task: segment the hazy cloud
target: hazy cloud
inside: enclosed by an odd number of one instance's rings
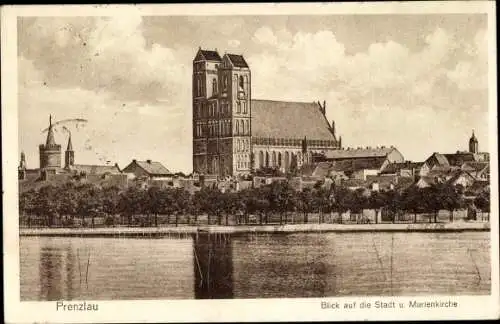
[[[33,165],[38,160],[37,145],[44,140],[39,131],[46,127],[48,114],[53,113],[57,119],[84,117],[89,120],[87,128],[76,132],[73,138],[78,163],[97,163],[96,158],[118,161],[122,167],[133,158],[161,160],[169,169],[191,171],[191,64],[198,46],[209,48],[219,47],[221,55],[226,50],[244,54],[252,70],[253,98],[304,101],[327,100],[327,118],[334,119],[345,144],[351,146],[396,145],[408,159],[423,159],[433,151],[463,149],[471,128],[484,130],[487,123],[487,45],[486,30],[482,28],[470,32],[466,27],[446,22],[448,18],[437,19],[433,25],[426,20],[425,29],[419,30],[420,25],[401,22],[386,23],[388,18],[366,17],[366,31],[361,31],[358,23],[347,23],[344,18],[335,26],[336,17],[310,18],[319,23],[314,24],[305,16],[280,19],[248,17],[156,17],[123,16],[96,18],[73,17],[63,18],[22,18],[19,23],[19,85],[20,145]],[[486,131],[476,133],[483,148],[487,145]],[[58,143],[65,143],[64,132],[56,134]],[[341,26],[349,26],[358,37],[348,37],[350,31]],[[377,29],[377,40],[370,36],[372,26]],[[84,150],[85,145],[91,145],[93,150]],[[397,24],[402,30],[393,30]]]

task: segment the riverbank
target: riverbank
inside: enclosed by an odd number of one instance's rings
[[[20,236],[59,236],[128,237],[128,236],[137,237],[178,236],[202,234],[247,234],[270,233],[305,233],[309,232],[313,233],[336,232],[450,232],[473,231],[490,231],[490,226],[489,222],[455,222],[451,223],[428,223],[394,224],[390,223],[378,224],[303,224],[269,225],[207,226],[151,227],[132,228],[128,227],[84,228],[20,228]]]

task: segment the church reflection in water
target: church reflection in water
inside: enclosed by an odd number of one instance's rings
[[[278,298],[323,297],[336,290],[337,278],[334,274],[336,270],[335,263],[327,249],[321,248],[329,242],[320,236],[301,237],[301,244],[297,244],[297,238],[286,235],[253,235],[237,236],[205,234],[194,240],[195,251],[193,256],[195,281],[195,298],[200,299],[259,298]]]
[[[232,244],[231,236],[216,234],[218,235],[203,234],[197,236],[194,242],[194,252],[193,259],[195,271],[194,272],[194,287],[196,299],[228,299],[233,298],[233,277]]]

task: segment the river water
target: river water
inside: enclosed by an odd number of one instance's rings
[[[21,301],[59,300],[193,299],[216,298],[275,298],[355,296],[428,295],[490,295],[490,232],[424,233],[379,233],[338,233],[270,234],[235,236],[205,236],[182,238],[132,238],[20,237],[20,265]]]

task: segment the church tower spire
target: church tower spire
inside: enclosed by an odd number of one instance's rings
[[[49,127],[46,141],[46,145],[49,146],[56,145],[54,135],[52,121],[52,117],[50,114],[49,119]]]
[[[474,130],[472,130],[472,135],[470,139],[469,140],[469,152],[477,154],[479,152],[478,145],[478,141],[475,135]]]
[[[69,134],[67,148],[65,152],[65,164],[64,168],[67,169],[71,168],[74,164],[74,153],[72,145],[71,134],[70,132]]]
[[[19,169],[26,169],[26,160],[24,151],[22,151],[20,155],[20,158]]]
[[[56,170],[61,167],[61,145],[56,144],[54,136],[54,131],[52,121],[52,117],[50,114],[49,119],[49,126],[45,145],[43,144],[39,145],[39,149],[40,167],[42,169],[47,169]]]

